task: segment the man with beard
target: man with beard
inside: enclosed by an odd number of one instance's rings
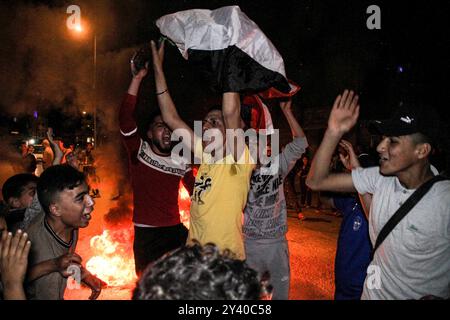
[[[181,180],[189,192],[193,189],[194,179],[191,168],[184,164],[175,162],[171,157],[172,144],[171,139],[172,132],[163,121],[160,113],[152,113],[144,138],[139,138],[136,122],[133,116],[135,109],[139,88],[142,80],[147,74],[147,67],[137,71],[132,58],[131,67],[133,76],[127,93],[121,106],[119,114],[120,130],[129,156],[129,170],[134,197],[134,206],[133,219],[135,232],[134,243],[134,252],[136,272],[139,276],[148,264],[156,260],[164,254],[185,244],[188,232],[180,220],[178,201],[179,184]]]
[[[314,190],[344,192],[355,192],[373,195],[369,215],[369,236],[374,246],[384,227],[395,213],[419,187],[434,177],[429,158],[436,143],[443,135],[439,130],[439,116],[433,109],[423,105],[407,102],[396,110],[391,119],[373,122],[382,139],[377,148],[380,158],[379,167],[353,169],[351,173],[331,174],[329,167],[333,153],[342,137],[355,126],[359,113],[358,96],[347,90],[336,98],[328,120],[328,126],[321,144],[315,155],[307,180],[307,185]],[[444,298],[450,298],[450,197],[450,181],[435,182],[431,188],[412,208],[408,213],[390,232],[374,252],[373,259],[368,268],[361,299],[366,300],[397,299],[419,299],[426,296],[434,296]]]

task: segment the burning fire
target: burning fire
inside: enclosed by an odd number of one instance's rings
[[[190,202],[190,197],[188,192],[181,182],[180,184],[178,200],[180,217],[181,222],[189,229],[189,222]]]
[[[100,235],[93,236],[90,240],[90,246],[93,256],[86,262],[86,268],[93,274],[107,283],[111,287],[118,287],[133,286],[137,279],[135,272],[135,266],[133,252],[133,244],[134,232],[131,220],[127,221],[109,228]],[[178,202],[179,203],[180,221],[189,229],[189,219],[190,197],[188,192],[180,182]],[[121,210],[132,210],[132,208],[124,206]],[[116,211],[120,208],[115,208]]]
[[[90,241],[90,246],[94,256],[87,262],[86,267],[90,272],[104,281],[110,286],[125,286],[134,284],[137,279],[135,272],[135,268],[132,248],[133,242],[133,231],[131,223],[128,228],[113,230],[106,230],[100,235],[92,237]]]

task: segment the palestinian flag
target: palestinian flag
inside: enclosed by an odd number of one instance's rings
[[[301,88],[287,79],[283,59],[275,47],[254,22],[243,13],[238,6],[228,6],[214,10],[196,9],[177,12],[160,18],[155,22],[161,33],[175,43],[184,58],[204,74],[214,90],[221,92],[257,93],[264,98],[287,97],[293,95]]]

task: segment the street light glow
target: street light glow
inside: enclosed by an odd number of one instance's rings
[[[68,29],[72,31],[77,34],[76,38],[83,38],[93,32],[94,47],[93,53],[94,57],[93,61],[94,65],[93,89],[94,95],[94,100],[95,101],[96,94],[97,62],[97,39],[96,34],[93,27],[88,22],[84,21],[82,26],[81,19],[68,20],[67,25]],[[97,106],[94,101],[94,112],[93,110],[94,127],[94,136],[92,140],[97,139]],[[87,112],[82,111],[83,116],[87,116]]]

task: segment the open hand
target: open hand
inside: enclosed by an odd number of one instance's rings
[[[157,48],[156,44],[152,39],[151,44],[152,55],[153,67],[155,72],[161,72],[163,71],[164,51],[164,41],[161,43],[159,48]]]
[[[28,235],[21,230],[17,230],[14,236],[10,233],[3,231],[0,241],[0,271],[1,279],[5,287],[17,285],[23,286],[24,281],[27,268],[29,250],[30,252],[31,243],[28,239]]]
[[[343,152],[339,152],[339,156],[341,161],[345,167],[346,169],[351,170],[355,168],[360,167],[360,163],[351,143],[349,141],[342,139],[339,144],[339,145],[342,149]]]
[[[53,129],[50,127],[48,127],[47,132],[47,137],[50,143],[54,144],[53,133]]]
[[[49,141],[53,147],[55,153],[62,153],[61,142],[60,140],[55,140],[53,136],[53,130],[50,126],[47,130],[47,137]]]
[[[338,95],[335,101],[331,112],[329,117],[328,124],[328,129],[336,133],[340,134],[344,134],[351,130],[354,126],[358,120],[359,112],[358,95],[355,95],[353,91],[345,90],[342,95]]]
[[[280,101],[280,106],[283,112],[290,111],[292,111],[292,100],[291,98],[288,100],[284,101]]]

